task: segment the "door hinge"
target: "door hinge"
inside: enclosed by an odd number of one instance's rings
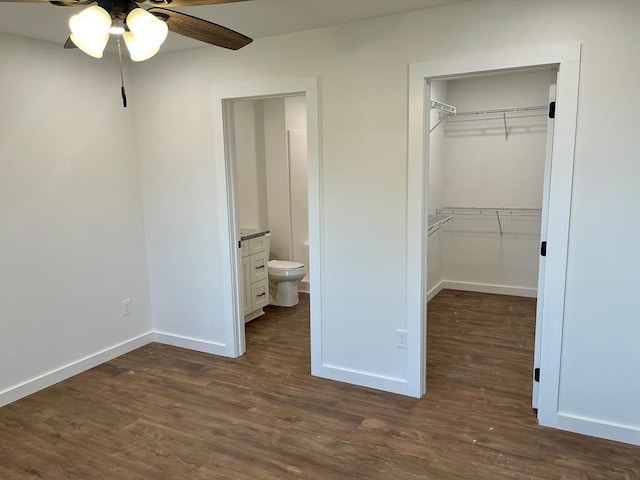
[[[547,241],[543,241],[542,240],[541,245],[540,255],[546,257],[547,253]]]
[[[241,241],[238,241],[238,248],[241,249],[242,247]]]
[[[540,368],[535,368],[534,371],[534,378],[535,382],[539,382],[540,380]]]
[[[550,119],[554,119],[555,117],[556,102],[555,101],[551,101],[549,105],[549,114],[548,114]]]

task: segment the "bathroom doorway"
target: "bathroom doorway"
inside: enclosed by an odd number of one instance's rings
[[[269,231],[270,249],[269,260],[276,260],[294,262],[304,265],[307,273],[309,260],[307,132],[306,117],[306,100],[303,94],[259,99],[241,99],[230,102],[233,113],[233,148],[236,171],[237,193],[237,220],[241,238]],[[306,274],[298,286],[299,291],[309,293],[309,278]]]
[[[299,290],[307,292],[313,299],[310,309],[310,341],[312,374],[321,357],[321,298],[320,245],[318,123],[317,79],[303,79],[299,80],[263,82],[234,85],[214,90],[214,112],[219,128],[224,134],[216,143],[217,164],[224,168],[227,196],[228,231],[222,233],[228,235],[229,284],[224,286],[229,292],[230,303],[226,320],[228,327],[226,339],[233,346],[229,356],[238,357],[246,352],[243,271],[242,239],[268,232],[268,258],[305,264],[306,275]]]

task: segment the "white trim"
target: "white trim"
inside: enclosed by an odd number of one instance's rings
[[[153,341],[153,336],[152,331],[118,344],[112,346],[92,354],[46,373],[15,386],[0,392],[0,407],[8,404],[58,383],[92,368],[150,343]]]
[[[419,397],[426,392],[426,277],[425,220],[428,209],[426,194],[428,187],[428,124],[426,102],[429,98],[429,79],[521,68],[555,66],[559,67],[556,116],[549,204],[549,226],[547,237],[550,248],[547,258],[547,280],[544,289],[544,320],[542,338],[541,367],[545,372],[541,379],[539,418],[541,423],[553,424],[558,414],[558,399],[568,242],[577,113],[581,44],[573,44],[492,51],[459,58],[444,58],[428,62],[411,64],[409,70],[409,101],[407,215],[407,328],[409,332],[407,377],[409,394]]]
[[[550,427],[600,438],[627,443],[634,445],[640,446],[640,428],[635,428],[628,425],[623,425],[610,422],[591,417],[584,417],[563,412],[558,412],[554,425],[544,425]]]
[[[440,281],[439,283],[427,292],[427,303],[431,301],[434,297],[444,289],[444,281]]]
[[[486,293],[490,294],[507,295],[532,298],[537,298],[537,288],[532,288],[522,287],[503,285],[478,283],[443,280],[442,283],[444,289],[458,290],[462,291]]]
[[[229,218],[221,226],[220,232],[223,246],[221,253],[224,265],[222,286],[225,300],[224,311],[226,330],[225,342],[227,346],[226,355],[236,357],[241,355],[245,352],[244,331],[244,320],[241,303],[236,299],[241,298],[237,280],[241,267],[239,256],[237,250],[238,233],[235,224],[235,194],[230,183],[233,179],[233,168],[229,153],[229,137],[228,119],[225,106],[229,101],[239,99],[254,99],[304,94],[306,98],[307,116],[307,142],[309,213],[309,265],[312,301],[310,310],[311,324],[311,366],[312,374],[321,376],[322,352],[322,270],[322,189],[320,173],[319,104],[317,77],[260,81],[215,86],[212,90],[214,151],[214,160],[218,177],[216,202],[220,207],[220,218]]]
[[[228,350],[226,344],[222,343],[167,333],[168,332],[154,331],[153,334],[153,341],[159,343],[172,346],[188,349],[195,351],[223,356],[229,356],[227,354]]]
[[[332,365],[323,365],[318,370],[317,376],[332,380],[393,393],[407,395],[407,383],[405,379],[385,376],[369,372],[350,369]]]

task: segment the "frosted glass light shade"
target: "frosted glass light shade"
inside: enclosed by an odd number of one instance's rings
[[[151,44],[139,38],[131,32],[124,32],[123,37],[130,54],[131,60],[138,62],[146,60],[152,57],[158,52],[160,47],[159,45]]]
[[[149,45],[159,46],[165,41],[168,32],[168,28],[167,24],[142,8],[134,8],[128,15],[126,21],[129,31],[133,33],[138,41],[143,41]]]
[[[70,37],[74,44],[84,52],[93,57],[98,58],[102,58],[104,49],[107,43],[109,36],[109,32],[112,22],[111,17],[107,11],[101,7],[97,6],[92,6],[85,9],[78,14],[71,17],[69,21],[69,26],[72,33]]]

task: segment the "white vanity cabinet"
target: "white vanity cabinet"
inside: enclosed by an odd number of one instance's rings
[[[245,318],[245,322],[252,320],[263,314],[263,307],[269,304],[268,275],[268,264],[270,244],[270,233],[241,241],[242,267],[243,303],[243,311]]]

